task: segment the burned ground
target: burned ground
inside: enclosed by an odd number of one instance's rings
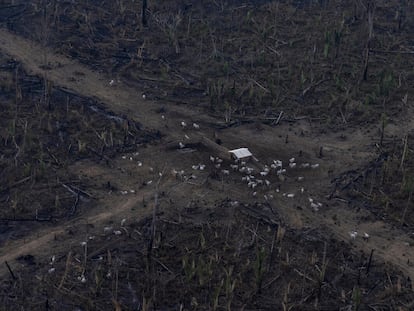
[[[151,98],[173,103],[208,106],[210,113],[222,116],[229,114],[239,119],[251,115],[276,118],[281,110],[289,117],[306,115],[320,120],[325,128],[335,129],[353,124],[378,122],[383,113],[391,119],[404,109],[401,99],[407,92],[413,77],[408,65],[414,61],[409,49],[409,36],[414,30],[412,11],[407,3],[394,4],[387,1],[376,1],[374,12],[373,35],[368,43],[369,29],[366,4],[347,1],[326,3],[309,1],[301,3],[265,1],[230,2],[184,3],[177,1],[152,3],[148,12],[149,27],[140,25],[140,3],[126,5],[122,2],[104,1],[90,1],[83,3],[54,2],[45,7],[26,4],[24,13],[18,14],[20,7],[15,8],[17,16],[8,20],[8,27],[55,50],[78,60],[127,83],[136,85]],[[367,43],[369,51],[368,60],[365,55]],[[402,41],[408,44],[401,47]]]
[[[134,152],[145,145],[159,140],[159,135],[141,129],[139,124],[128,118],[111,114],[99,103],[59,88],[55,88],[49,83],[45,85],[39,77],[27,75],[17,62],[2,58],[2,108],[1,131],[1,186],[0,192],[2,207],[0,218],[3,223],[14,222],[49,222],[75,215],[84,202],[88,205],[93,205],[95,192],[110,187],[105,184],[98,184],[84,176],[75,175],[72,169],[76,162],[89,160],[110,167],[112,160],[116,154],[127,151]]]
[[[404,1],[208,1],[201,4],[178,1],[149,2],[147,28],[141,25],[141,2],[135,1],[11,1],[0,6],[0,100],[2,113],[0,120],[0,228],[1,300],[4,310],[111,310],[412,310],[413,236],[412,93],[414,56],[410,34],[414,33],[413,5]],[[217,152],[242,146],[250,148],[256,159],[245,164],[227,159]]]
[[[230,201],[220,201],[213,206],[195,203],[191,209],[182,209],[179,214],[158,217],[158,228],[150,256],[148,256],[148,243],[151,233],[152,217],[147,217],[136,223],[119,223],[86,237],[85,243],[75,245],[68,253],[58,254],[48,262],[32,263],[21,277],[30,279],[30,275],[43,275],[42,279],[15,286],[12,281],[4,281],[3,286],[8,284],[8,292],[3,292],[2,306],[21,306],[41,310],[47,303],[51,309],[79,309],[105,310],[120,306],[124,309],[134,310],[147,308],[176,310],[184,308],[203,310],[214,310],[223,308],[268,310],[285,308],[291,310],[323,310],[344,309],[353,304],[360,310],[385,309],[387,305],[394,309],[409,305],[414,297],[408,281],[390,267],[380,265],[364,254],[353,252],[346,244],[330,239],[323,230],[309,229],[293,230],[262,219],[253,218],[250,210],[262,207],[241,203],[233,206]],[[195,221],[194,214],[209,214],[204,221]],[[113,235],[112,230],[123,232],[118,235]],[[30,261],[28,257],[20,261]]]

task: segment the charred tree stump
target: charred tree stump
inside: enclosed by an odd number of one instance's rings
[[[149,26],[148,25],[146,13],[147,9],[147,0],[143,0],[142,5],[142,25],[145,27]]]

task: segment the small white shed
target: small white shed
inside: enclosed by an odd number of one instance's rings
[[[249,148],[237,148],[239,149],[234,149],[229,151],[233,159],[242,160],[247,160],[253,157],[252,153],[247,149]]]

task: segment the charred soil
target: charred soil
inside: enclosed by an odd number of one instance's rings
[[[412,4],[407,1],[208,1],[197,3],[178,1],[150,1],[144,13],[140,1],[12,1],[0,4],[0,179],[0,303],[7,310],[413,310],[414,238],[412,134],[414,61],[413,41],[414,23]],[[250,162],[234,161],[222,155],[227,149],[248,147],[255,156]]]

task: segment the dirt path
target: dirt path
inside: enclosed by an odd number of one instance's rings
[[[121,199],[121,203],[118,198],[114,198],[113,202],[106,202],[106,206],[103,207],[104,211],[94,214],[96,211],[90,212],[82,216],[66,222],[54,229],[48,229],[42,230],[25,239],[9,243],[0,253],[0,262],[11,261],[25,254],[40,254],[48,248],[67,247],[67,244],[62,245],[60,236],[66,234],[69,229],[75,228],[79,230],[79,225],[99,225],[115,218],[119,216],[124,217],[131,216],[130,209],[141,202],[142,202],[144,196],[148,197],[151,192],[145,191],[127,199]],[[139,219],[149,215],[151,213],[152,207],[150,203],[147,207],[138,209],[134,211],[134,217]],[[4,273],[6,270],[4,265],[0,265],[0,273]],[[67,238],[68,237],[64,237],[65,243]],[[115,208],[113,206],[117,204]]]
[[[27,73],[45,77],[56,85],[62,87],[84,96],[94,98],[101,102],[104,102],[114,113],[127,115],[134,118],[146,127],[153,129],[165,129],[165,121],[161,119],[161,115],[154,113],[154,111],[162,106],[156,102],[143,99],[142,95],[138,90],[121,85],[109,86],[110,78],[89,69],[85,66],[73,60],[63,56],[55,54],[51,51],[42,47],[36,43],[15,35],[4,29],[0,29],[0,49],[23,64]],[[174,106],[174,114],[179,115],[183,114],[188,118],[201,115],[196,108],[190,110],[176,106]],[[177,133],[172,126],[167,132],[171,136]],[[43,66],[45,58],[47,61],[47,69]]]
[[[41,46],[10,33],[4,29],[0,29],[0,49],[7,54],[15,58],[22,63],[28,72],[36,75],[45,76],[55,84],[86,96],[95,98],[103,103],[116,113],[127,114],[140,122],[146,127],[153,129],[165,130],[166,124],[155,111],[161,104],[142,99],[142,94],[137,90],[120,85],[109,87],[109,78],[103,76],[68,58],[44,50]],[[292,206],[280,206],[280,212],[295,225],[305,223],[313,227],[325,226],[329,228],[337,238],[351,243],[368,254],[373,248],[377,256],[397,266],[414,280],[414,270],[409,262],[414,260],[414,250],[409,245],[409,237],[403,232],[388,224],[377,222],[361,222],[358,213],[339,204],[332,206],[327,212],[322,211],[318,214],[305,210],[292,212]],[[330,145],[333,151],[324,161],[327,167],[333,167],[335,173],[340,173],[337,161],[342,161],[341,169],[352,163],[358,164],[366,159],[367,153],[365,146],[371,143],[370,138],[360,135],[357,140],[353,140],[339,146],[333,136],[326,140],[326,146]],[[224,135],[227,145],[237,145],[241,140],[235,137],[241,137],[254,149],[260,150],[262,144],[268,146],[266,151],[278,154],[281,144],[273,144],[275,135],[285,136],[289,129],[280,126],[276,129],[267,129],[264,134],[259,134],[251,129],[245,129],[229,130],[229,135]],[[9,261],[25,253],[38,250],[42,247],[48,247],[49,242],[53,240],[55,235],[63,233],[68,226],[72,225],[81,220],[75,220],[50,232],[39,233],[36,238],[27,243],[17,242],[9,245],[0,255],[0,262]],[[168,127],[168,136],[175,139],[184,136],[178,122],[184,117],[196,121],[206,117],[201,115],[198,110],[174,106],[174,112]],[[88,218],[88,222],[101,223],[129,208],[137,199],[131,199],[118,205],[110,210]],[[325,140],[314,134],[305,139],[293,138],[289,146],[295,146],[304,150],[312,150]],[[358,230],[361,234],[365,231],[371,233],[371,238],[367,242],[361,239],[351,240],[348,233],[353,230]],[[318,183],[321,196],[325,193],[330,184],[330,175],[321,175]],[[45,56],[51,68],[47,70],[41,69]],[[334,214],[341,219],[341,225],[336,224],[333,218]],[[141,211],[141,217],[148,211]],[[350,130],[350,136],[355,134]],[[203,131],[207,133],[208,129]]]
[[[334,199],[328,200],[331,188],[330,182],[333,177],[347,170],[356,168],[375,157],[373,138],[369,135],[367,130],[349,129],[347,134],[353,138],[341,143],[333,134],[322,136],[313,134],[308,124],[295,124],[297,134],[303,131],[310,134],[304,136],[295,134],[290,126],[281,126],[277,127],[278,140],[274,138],[276,133],[266,127],[260,132],[252,132],[252,128],[241,127],[236,130],[230,130],[221,138],[241,144],[249,143],[258,154],[279,156],[283,154],[285,158],[295,157],[300,149],[306,152],[305,160],[315,163],[320,163],[322,169],[317,172],[305,173],[305,181],[300,184],[291,182],[283,186],[283,191],[297,193],[300,186],[305,187],[305,193],[292,200],[283,200],[274,204],[284,220],[291,226],[298,229],[306,227],[315,228],[328,228],[336,239],[344,241],[363,251],[367,256],[374,250],[373,260],[381,260],[394,264],[413,280],[414,274],[414,250],[412,236],[403,230],[377,219],[368,211],[361,211],[348,207],[346,203]],[[324,203],[318,212],[314,212],[309,206],[308,197],[319,200]],[[318,155],[320,146],[324,147],[324,155],[321,159]],[[350,232],[357,231],[359,236],[355,239],[351,238]],[[289,135],[289,144],[284,143],[286,135]],[[371,236],[367,239],[362,238],[365,232]],[[371,128],[368,132],[374,132]],[[255,140],[259,143],[253,144]]]

